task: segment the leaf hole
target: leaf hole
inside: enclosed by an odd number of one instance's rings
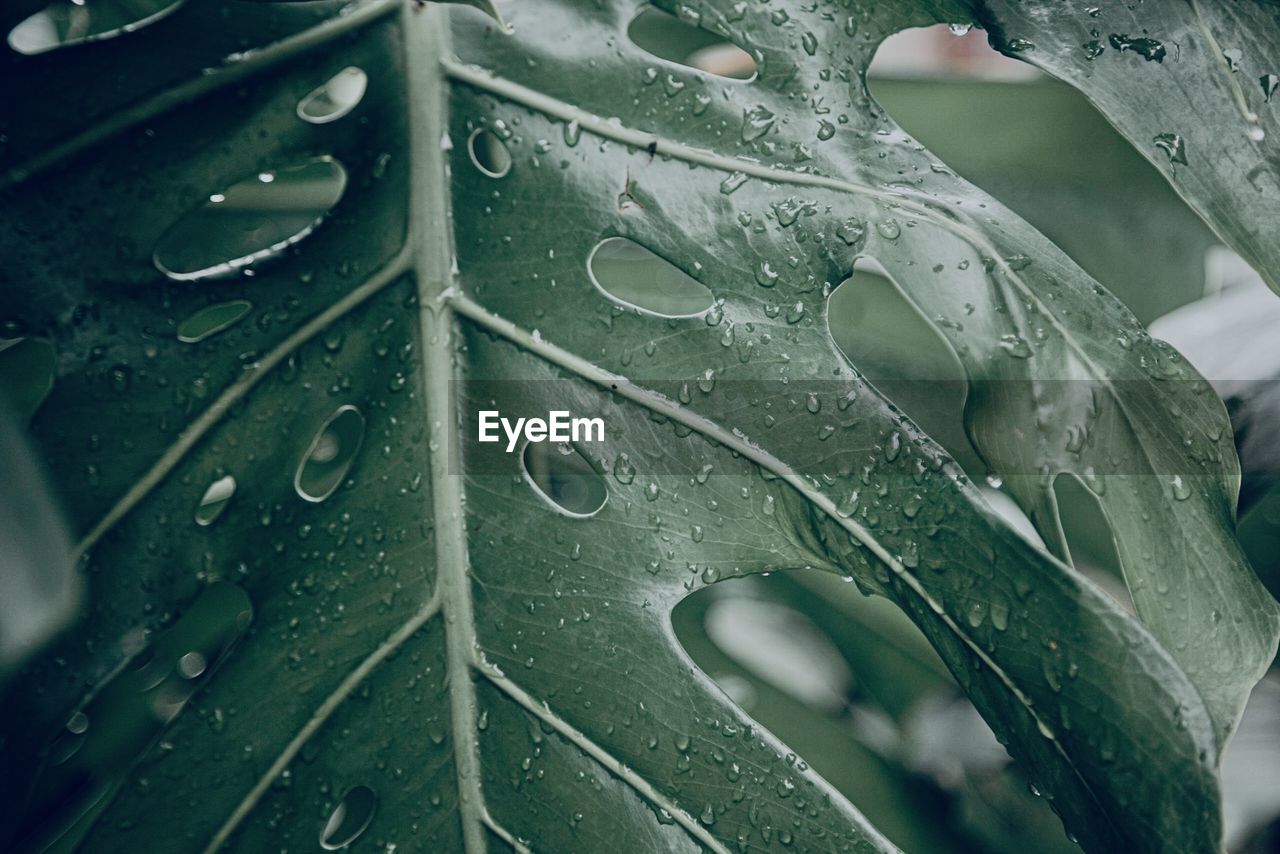
[[[183,215],[157,242],[153,258],[156,268],[174,280],[197,280],[223,277],[277,254],[311,234],[342,196],[348,180],[345,168],[331,156],[318,156],[293,165],[243,178],[220,192],[212,193],[205,202]]]
[[[472,133],[468,141],[468,149],[473,164],[484,174],[493,178],[501,178],[509,173],[512,163],[512,157],[504,142],[494,133],[488,129],[480,128]]]
[[[185,343],[197,343],[221,332],[232,326],[244,317],[252,309],[252,304],[244,300],[234,300],[209,306],[194,313],[180,324],[177,331],[178,340]]]
[[[645,314],[665,318],[684,318],[701,316],[712,307],[715,298],[709,289],[670,262],[641,245],[625,238],[613,237],[601,241],[590,252],[587,261],[589,275],[594,286],[611,301]]]
[[[1126,585],[1113,530],[1097,495],[1079,476],[1070,472],[1061,472],[1054,477],[1052,488],[1057,506],[1059,519],[1074,568],[1093,581],[1132,614],[1135,610]]]
[[[686,22],[674,15],[647,5],[632,20],[628,27],[627,34],[631,41],[643,50],[659,58],[723,78],[745,81],[753,80],[758,72],[755,61],[746,51],[717,34]]]
[[[18,23],[8,34],[8,45],[18,53],[30,56],[79,44],[109,39],[147,26],[165,17],[183,5],[186,0],[93,0],[89,2],[70,0],[57,0]]]
[[[537,494],[545,500],[555,509],[573,518],[589,518],[599,512],[607,502],[608,492],[604,478],[581,452],[570,443],[526,442],[521,455],[523,476]]]
[[[340,407],[328,418],[317,432],[299,465],[294,479],[295,491],[305,500],[317,503],[325,500],[338,488],[349,471],[361,446],[366,425],[365,418],[356,407],[348,404]]]
[[[368,79],[366,72],[356,66],[350,66],[341,70],[323,84],[302,98],[297,105],[297,115],[303,120],[313,124],[323,124],[337,121],[350,113],[360,103],[367,89]]]
[[[827,301],[828,332],[840,352],[870,382],[946,450],[968,472],[981,476],[986,467],[969,441],[962,418],[969,391],[968,376],[953,348],[877,261],[864,255],[856,260],[853,275],[836,286]]]
[[[868,70],[868,78],[912,78],[953,76],[962,75],[990,80],[1025,80],[1042,76],[1035,67],[1002,54],[989,45],[986,31],[966,24],[937,24],[931,26],[904,29],[891,35],[879,44]]]
[[[348,790],[330,815],[320,834],[319,843],[324,850],[338,850],[349,846],[366,830],[372,820],[377,808],[377,795],[369,786],[357,785]]]
[[[202,527],[211,525],[222,515],[235,492],[237,486],[235,478],[230,474],[212,482],[203,495],[195,512],[195,523]]]

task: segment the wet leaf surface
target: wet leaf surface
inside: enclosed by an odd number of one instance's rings
[[[528,1],[502,11],[510,31],[477,11],[398,3],[192,4],[119,39],[3,61],[26,81],[4,93],[4,332],[51,341],[58,375],[30,425],[79,534],[91,603],[73,631],[27,669],[5,709],[5,800],[29,805],[5,827],[5,840],[61,837],[63,846],[144,848],[161,837],[181,847],[469,846],[601,851],[626,838],[636,850],[881,850],[889,845],[846,801],[693,668],[669,630],[669,611],[691,591],[726,578],[778,570],[836,572],[902,606],[1083,845],[1094,850],[1211,850],[1220,840],[1217,752],[1275,645],[1275,612],[1231,539],[1236,463],[1224,410],[1197,375],[1046,239],[932,159],[869,100],[859,73],[888,33],[966,13],[933,4],[868,4],[851,14],[802,5],[709,3],[665,10],[752,55],[757,77],[735,81],[652,55],[626,37],[639,5]],[[855,370],[833,339],[826,299],[862,256],[874,258],[950,342],[970,376],[969,437],[1052,543],[1057,525],[1045,476],[1069,471],[1097,482],[1143,622],[1002,522],[956,464]],[[234,277],[174,282],[153,263],[167,233],[226,189],[320,157],[343,165],[344,187],[319,218],[303,198],[308,229],[214,241]],[[212,591],[252,606],[242,635],[165,658],[151,691],[199,683],[162,707],[103,702],[162,639],[169,646]],[[479,409],[525,414],[561,410],[604,418],[606,438],[547,458],[471,441]],[[589,259],[609,239],[626,239],[670,267],[652,291],[596,281]],[[329,122],[307,120],[317,92],[353,66],[368,75],[358,103]],[[63,723],[105,747],[80,756],[75,776],[52,769],[51,737]],[[183,335],[189,320],[234,303],[245,312]]]

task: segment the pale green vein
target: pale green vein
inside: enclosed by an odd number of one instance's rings
[[[277,65],[307,51],[330,42],[380,18],[400,7],[402,0],[372,0],[344,14],[331,18],[316,26],[262,48],[231,58],[223,65],[207,70],[199,76],[129,106],[115,113],[97,120],[82,131],[50,147],[10,170],[0,180],[0,190],[24,181],[119,133],[187,103]]]
[[[547,704],[538,701],[489,662],[480,661],[476,663],[478,670],[494,685],[534,716],[558,732],[573,744],[613,773],[618,778],[635,790],[653,805],[665,811],[685,830],[699,842],[717,854],[729,854],[728,849],[705,828],[699,821],[660,792],[650,783],[553,711]]]
[[[1202,13],[1198,0],[1190,0],[1191,7],[1196,17],[1197,25],[1206,40],[1209,53],[1214,61],[1215,66],[1226,83],[1228,89],[1231,93],[1233,102],[1244,120],[1251,128],[1245,135],[1253,142],[1258,142],[1263,139],[1259,115],[1250,108],[1236,75],[1229,66],[1225,53],[1210,29]]]
[[[840,514],[831,498],[815,489],[811,483],[785,463],[741,435],[689,410],[678,403],[654,391],[634,384],[626,377],[612,373],[490,312],[464,295],[454,292],[447,297],[454,310],[486,330],[563,369],[674,421],[712,441],[738,453],[785,482],[864,546],[934,613],[947,630],[960,640],[979,661],[991,670],[1043,733],[1052,733],[1053,726],[1039,714],[1032,701],[989,654],[978,640],[970,636],[921,583],[870,531],[852,519]],[[1088,791],[1091,787],[1058,739],[1049,738],[1055,749]]]
[[[314,336],[387,286],[408,269],[409,253],[404,249],[364,282],[293,332],[261,359],[255,362],[186,428],[144,475],[129,488],[82,538],[73,550],[73,558],[78,561],[98,540],[152,491],[208,432],[273,369]]]
[[[252,810],[276,779],[282,774],[308,741],[381,662],[398,649],[439,612],[441,603],[438,595],[434,595],[425,605],[386,639],[351,671],[317,709],[308,721],[289,742],[216,832],[204,850],[205,854],[215,854]]]
[[[435,534],[438,588],[444,608],[448,694],[463,841],[467,854],[482,854],[488,849],[479,753],[477,701],[471,669],[476,640],[461,478],[449,471],[454,352],[454,318],[438,299],[451,286],[454,268],[448,175],[442,143],[447,131],[447,82],[439,61],[448,49],[448,16],[439,5],[419,9],[406,2],[402,14],[411,159],[408,239],[418,286],[423,369],[422,381],[428,427],[432,509]]]
[[[481,818],[486,827],[511,847],[518,854],[531,854],[531,849],[524,841],[515,836],[491,815],[487,808],[484,808]]]

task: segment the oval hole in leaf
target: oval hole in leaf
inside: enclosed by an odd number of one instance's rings
[[[524,476],[538,494],[556,509],[574,518],[587,518],[598,512],[607,501],[608,492],[604,479],[581,452],[569,444],[554,444],[550,442],[527,442],[521,456]]]
[[[320,502],[329,497],[339,486],[351,467],[362,443],[366,420],[358,409],[351,405],[344,405],[336,410],[324,423],[311,443],[296,472],[294,483],[297,493],[307,501]]]
[[[337,850],[347,847],[361,835],[371,822],[377,807],[377,795],[369,786],[357,785],[349,790],[334,809],[321,832],[319,840],[320,846],[326,850]]]
[[[179,8],[186,0],[95,0],[78,3],[73,0],[56,0],[43,9],[24,19],[9,32],[8,43],[13,50],[23,55],[35,55],[78,44],[107,39],[141,28],[157,21]]]
[[[182,216],[158,241],[153,259],[157,268],[172,279],[193,280],[222,277],[272,256],[309,235],[341,198],[348,180],[345,168],[331,156],[320,156],[275,170],[248,177],[209,197],[207,201]]]
[[[710,309],[714,301],[713,294],[708,288],[668,261],[635,242],[622,237],[612,237],[599,242],[588,255],[587,266],[593,285],[612,301],[646,314],[666,318],[696,317]]]
[[[233,476],[227,475],[211,483],[202,497],[195,513],[195,522],[201,526],[211,525],[225,510],[236,489],[237,484]]]
[[[1132,614],[1135,609],[1126,585],[1113,531],[1096,494],[1075,473],[1061,472],[1054,477],[1052,487],[1057,504],[1059,519],[1075,569],[1093,581]]]
[[[305,121],[315,124],[322,124],[335,121],[349,114],[361,101],[367,88],[368,78],[363,69],[349,65],[300,100],[297,106],[297,115]]]
[[[198,343],[230,327],[244,317],[252,309],[252,304],[244,300],[234,300],[228,302],[212,305],[202,309],[189,317],[180,324],[177,331],[178,340],[187,343]]]
[[[969,441],[963,425],[963,410],[968,391],[967,374],[950,345],[874,259],[863,256],[856,260],[853,275],[839,284],[828,299],[827,312],[829,333],[840,351],[859,372],[955,458],[966,471],[981,478],[986,468]]]
[[[504,177],[510,170],[512,163],[512,157],[504,142],[496,134],[486,129],[478,129],[471,134],[468,143],[468,149],[473,163],[481,172],[490,177],[497,178]]]
[[[51,342],[41,338],[16,338],[12,339],[0,339],[0,395],[15,414],[15,422],[21,425],[27,424],[51,391],[54,379],[56,364],[56,353]]]
[[[629,25],[627,34],[631,41],[645,51],[659,58],[725,78],[747,81],[755,78],[757,70],[755,62],[746,51],[716,34],[685,22],[676,16],[648,5],[640,11]]]
[[[721,597],[710,604],[704,618],[706,634],[719,649],[752,674],[807,705],[832,711],[837,711],[846,707],[854,680],[849,666],[828,635],[801,613],[779,603],[742,595]]]

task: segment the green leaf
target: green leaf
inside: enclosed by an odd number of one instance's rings
[[[955,465],[843,359],[823,321],[826,294],[870,254],[937,315],[953,310],[922,271],[938,264],[973,302],[972,332],[984,331],[1007,430],[1036,433],[1035,406],[1070,412],[1079,391],[1038,398],[1045,362],[1062,356],[1070,380],[1138,379],[1131,394],[1164,412],[1196,398],[1143,378],[1156,345],[1102,346],[1137,323],[1054,248],[977,190],[946,174],[873,107],[858,75],[885,34],[930,19],[886,8],[831,20],[808,6],[705,4],[681,14],[751,51],[760,73],[751,83],[728,81],[648,55],[625,38],[634,5],[527,2],[509,10],[510,33],[476,12],[377,0],[357,5],[192,4],[141,30],[12,62],[14,111],[7,114],[4,323],[55,344],[59,376],[31,426],[81,532],[93,605],[74,633],[27,670],[4,714],[5,801],[29,806],[4,838],[74,847],[278,848],[359,843],[480,851],[488,842],[543,850],[796,848],[879,851],[890,847],[857,811],[696,672],[670,633],[669,612],[690,590],[731,576],[802,567],[839,573],[900,604],[1083,844],[1093,850],[1212,850],[1221,844],[1215,732],[1275,630],[1227,536],[1232,450],[1222,408],[1202,403],[1187,412],[1194,450],[1218,465],[1186,511],[1160,497],[1159,533],[1192,523],[1204,532],[1205,570],[1190,575],[1226,616],[1205,646],[1239,654],[1228,674],[1184,673],[1185,648],[1168,649],[1096,588],[1005,525]],[[588,259],[605,238],[627,238],[709,290],[713,305],[691,317],[660,299],[593,282]],[[606,437],[565,458],[545,443],[528,455],[473,441],[479,409],[515,417],[561,410],[605,419]],[[253,272],[225,280],[167,281],[153,252],[175,228],[208,231],[187,271]],[[330,122],[303,121],[297,105],[352,66],[368,74],[363,99]],[[1144,418],[1124,420],[1122,396],[1104,410],[1139,449],[1160,448],[1176,433]],[[252,310],[194,343],[178,335],[191,316],[241,299]],[[1048,445],[1002,442],[976,419],[982,453],[1023,465]],[[1138,493],[1111,508],[1120,537],[1137,532]],[[1015,360],[1000,343],[1015,334],[1035,357]],[[49,750],[41,734],[72,721]]]
[[[1048,0],[978,0],[973,15],[988,30],[995,46],[1058,77],[1082,91],[1140,152],[1147,156],[1209,225],[1262,275],[1274,290],[1280,290],[1280,169],[1276,168],[1280,126],[1280,19],[1273,4],[1257,1],[1237,3],[1203,0],[1169,4],[1083,4],[1066,7]]]

